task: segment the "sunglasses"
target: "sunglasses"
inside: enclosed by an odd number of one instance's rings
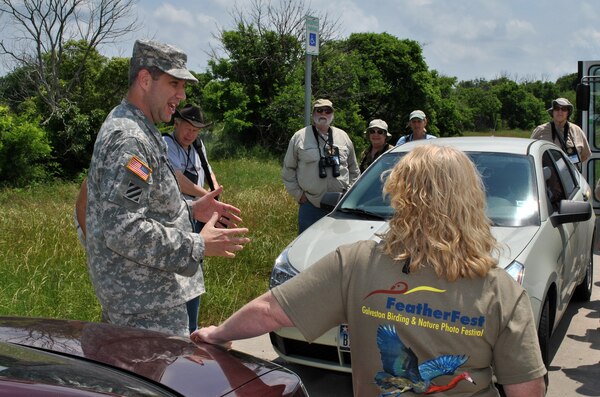
[[[333,113],[333,109],[329,108],[316,108],[315,111],[320,114],[324,113],[329,114]]]
[[[382,135],[386,133],[387,132],[381,129],[370,129],[369,132],[369,134],[375,134],[375,133],[379,135]]]
[[[553,109],[555,111],[562,111],[567,112],[569,111],[569,107],[565,106],[554,106]]]

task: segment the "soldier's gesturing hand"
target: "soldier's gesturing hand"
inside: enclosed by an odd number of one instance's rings
[[[235,257],[235,252],[243,249],[244,244],[248,243],[251,239],[241,236],[248,232],[248,228],[218,228],[214,225],[219,221],[220,217],[219,213],[214,212],[212,217],[205,224],[200,233],[204,239],[205,247],[204,256],[212,256]]]
[[[243,220],[239,216],[242,212],[237,208],[231,205],[216,200],[217,196],[222,193],[224,187],[220,186],[219,187],[205,195],[193,201],[192,206],[193,215],[196,220],[206,223],[212,216],[214,212],[218,213],[217,225],[227,227],[237,227],[237,224]]]

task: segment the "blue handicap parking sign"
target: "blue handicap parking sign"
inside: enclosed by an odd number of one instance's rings
[[[316,33],[309,33],[309,45],[311,46],[315,46],[317,45],[316,40],[317,42],[317,37]]]

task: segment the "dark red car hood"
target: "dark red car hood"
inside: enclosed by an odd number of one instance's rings
[[[296,376],[286,369],[272,363],[235,351],[228,351],[220,347],[211,345],[196,345],[188,339],[155,332],[117,326],[101,323],[89,323],[80,321],[13,317],[0,317],[0,341],[35,347],[81,357],[132,372],[168,387],[186,396],[221,396],[236,390],[236,396],[278,396],[285,395],[284,389],[289,386],[290,376]]]

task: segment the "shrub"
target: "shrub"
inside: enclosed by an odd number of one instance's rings
[[[12,115],[6,106],[0,106],[0,184],[19,187],[33,184],[46,179],[47,175],[45,167],[45,160],[49,158],[51,150],[46,133],[35,121],[31,121]]]

